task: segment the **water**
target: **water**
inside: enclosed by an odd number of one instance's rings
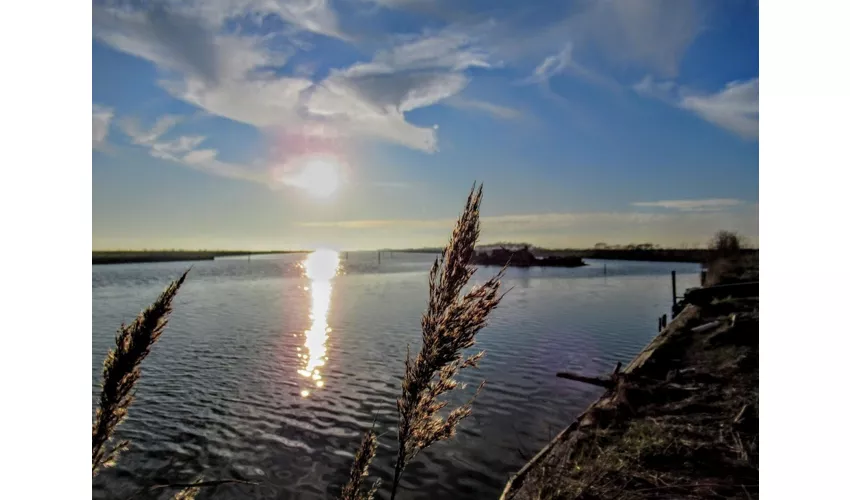
[[[427,300],[427,271],[434,256],[396,253],[384,254],[378,267],[376,253],[351,254],[347,260],[331,253],[227,259],[196,262],[176,301],[170,325],[144,364],[136,400],[119,434],[134,443],[115,469],[106,470],[93,481],[93,497],[125,498],[154,481],[188,481],[201,473],[206,480],[229,478],[257,481],[258,485],[227,485],[203,492],[216,498],[325,498],[337,493],[363,431],[373,424],[382,435],[372,474],[390,485],[394,453],[395,403],[407,345],[415,352],[419,344],[419,321]],[[488,351],[478,370],[469,370],[463,379],[471,383],[466,392],[455,395],[455,404],[467,399],[481,378],[487,381],[455,439],[438,444],[419,455],[407,469],[400,498],[495,498],[509,477],[600,394],[600,389],[554,377],[563,369],[591,374],[609,373],[617,361],[628,362],[656,333],[658,316],[670,310],[670,270],[677,270],[680,291],[698,284],[698,264],[588,261],[590,266],[573,269],[510,269],[503,283],[512,288],[478,338],[478,347]],[[190,264],[184,262],[95,266],[92,275],[93,298],[92,377],[93,405],[99,390],[100,366],[120,323],[129,321]],[[497,269],[480,268],[474,279],[482,281]],[[386,486],[379,496],[389,498]]]

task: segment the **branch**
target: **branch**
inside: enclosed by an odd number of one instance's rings
[[[557,372],[557,377],[576,381],[611,389],[614,385],[614,380],[610,377],[590,377],[568,372]]]
[[[152,490],[158,489],[173,488],[202,487],[218,486],[225,484],[240,484],[257,485],[257,482],[234,479],[225,479],[221,480],[204,481],[193,483],[171,483],[154,485],[149,488]]]

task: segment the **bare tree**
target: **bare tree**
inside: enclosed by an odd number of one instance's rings
[[[730,231],[722,230],[715,233],[709,243],[709,247],[716,258],[727,258],[737,256],[740,252],[742,246],[740,237],[737,233]]]

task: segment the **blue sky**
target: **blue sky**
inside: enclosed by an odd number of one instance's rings
[[[618,0],[559,2],[492,0],[200,0],[165,3],[95,1],[93,9],[93,249],[188,248],[248,249],[413,247],[442,245],[473,181],[483,182],[482,241],[525,241],[549,247],[585,247],[597,243],[653,242],[664,245],[704,244],[716,229],[733,229],[758,244],[758,5],[757,1]],[[316,196],[316,182],[328,188],[324,173],[335,178],[340,187],[327,197]]]

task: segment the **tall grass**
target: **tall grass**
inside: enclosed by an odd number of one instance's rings
[[[93,444],[92,451],[92,475],[96,475],[101,468],[113,465],[119,453],[129,447],[129,441],[123,440],[113,445],[112,438],[116,428],[126,417],[135,395],[135,386],[141,375],[141,364],[165,329],[172,309],[172,302],[183,283],[189,271],[187,270],[167,287],[152,305],[141,312],[131,324],[127,325],[122,324],[116,336],[116,347],[108,352],[103,365],[101,392],[92,431]]]
[[[419,452],[436,442],[453,437],[460,422],[471,413],[471,406],[475,396],[466,403],[452,410],[443,418],[440,413],[449,403],[439,398],[459,387],[455,377],[466,368],[475,367],[485,353],[479,352],[464,358],[463,351],[475,345],[475,336],[486,324],[488,316],[498,305],[502,297],[499,293],[500,284],[505,268],[481,285],[461,296],[461,292],[476,270],[470,263],[479,234],[479,212],[484,186],[472,187],[464,209],[455,226],[449,242],[430,270],[428,306],[421,319],[422,341],[418,354],[412,358],[408,348],[401,388],[401,394],[397,401],[398,425],[398,446],[390,498],[395,498],[405,468]],[[343,491],[349,491],[355,479],[367,475],[369,462],[356,459],[349,482]],[[364,457],[364,445],[368,442],[365,438],[355,457]],[[483,381],[476,393],[483,387]]]
[[[373,430],[369,430],[363,437],[360,446],[355,454],[355,458],[350,471],[349,480],[343,488],[341,495],[341,500],[372,500],[376,491],[380,484],[380,480],[376,480],[368,491],[364,493],[362,490],[362,485],[364,481],[368,476],[368,467],[374,457],[377,450],[377,437]]]

